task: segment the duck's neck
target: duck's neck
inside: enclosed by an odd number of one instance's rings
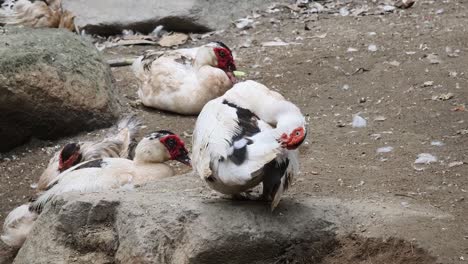
[[[195,70],[199,71],[202,67],[207,66],[212,66],[216,64],[216,62],[215,58],[213,58],[211,49],[206,47],[200,47],[197,53],[193,62],[193,66]]]
[[[143,165],[160,164],[165,162],[169,160],[169,157],[166,150],[164,149],[158,148],[144,147],[139,149],[137,148],[134,159],[133,160],[135,164],[139,165]]]

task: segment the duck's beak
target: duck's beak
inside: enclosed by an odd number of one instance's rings
[[[190,167],[192,167],[191,162],[191,161],[190,157],[186,154],[182,155],[180,155],[180,156],[176,158],[176,160]]]
[[[230,80],[233,84],[237,83],[237,79],[234,74],[233,72],[226,72],[227,75]]]

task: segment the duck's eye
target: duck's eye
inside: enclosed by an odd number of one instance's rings
[[[300,136],[301,135],[300,131],[298,131],[294,134],[297,136]]]
[[[177,145],[176,141],[174,139],[170,138],[171,139],[166,140],[166,143],[168,147],[172,149],[173,148]]]
[[[221,50],[222,51],[218,51],[220,52],[218,53],[221,58],[224,58],[226,56],[225,52]]]

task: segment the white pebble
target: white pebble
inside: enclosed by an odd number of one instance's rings
[[[417,164],[427,164],[432,163],[437,161],[437,157],[431,154],[427,153],[421,153],[419,154],[418,154],[417,158],[414,163]]]
[[[365,127],[367,126],[367,122],[366,119],[365,119],[358,115],[360,114],[355,114],[353,118],[352,127],[356,128],[360,128]]]
[[[387,153],[393,151],[394,148],[390,146],[385,146],[387,147],[381,147],[377,149],[377,153]]]
[[[349,10],[345,7],[341,7],[343,8],[340,8],[339,12],[341,16],[348,16],[350,14]]]
[[[439,141],[431,141],[431,145],[434,146],[444,146],[445,144],[443,142]]]
[[[375,44],[371,44],[368,46],[368,50],[372,52],[378,51],[376,50],[378,49],[377,46]]]

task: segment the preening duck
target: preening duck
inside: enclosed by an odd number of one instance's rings
[[[4,232],[1,238],[5,243],[13,247],[21,247],[38,215],[46,204],[54,200],[57,195],[72,191],[85,193],[102,191],[121,187],[127,185],[137,185],[164,178],[174,176],[174,171],[170,166],[164,163],[169,160],[176,160],[190,166],[190,158],[183,142],[178,135],[166,130],[162,130],[153,133],[142,139],[136,147],[134,161],[121,158],[106,158],[93,160],[82,163],[70,168],[62,173],[53,181],[49,184],[48,189],[33,202],[18,207],[11,212],[6,218],[3,229]]]
[[[68,11],[62,9],[61,0],[0,0],[1,7],[0,10],[0,24],[15,25],[21,25],[39,28],[64,28],[73,31],[75,30],[74,15]]]
[[[73,166],[83,162],[95,159],[110,157],[132,158],[132,147],[137,144],[135,139],[138,135],[142,127],[142,121],[134,115],[129,115],[124,117],[119,121],[114,129],[100,142],[73,142],[67,144],[51,158],[47,167],[41,175],[37,184],[37,191],[40,192],[44,191],[51,182],[61,173]]]
[[[297,148],[301,145],[306,136],[305,119],[298,107],[286,100],[279,93],[270,90],[262,84],[252,81],[246,81],[237,84],[222,96],[207,103],[198,116],[193,135],[192,160],[194,169],[200,176],[212,189],[225,194],[237,195],[250,189],[263,182],[263,198],[270,200],[272,210],[278,205],[282,193],[287,189],[298,170]]]
[[[195,48],[166,51],[160,52],[148,51],[142,56],[135,60],[132,66],[134,72],[140,83],[138,95],[143,104],[146,106],[182,114],[198,114],[203,107],[208,101],[224,94],[236,81],[233,72],[236,68],[231,50],[224,44],[220,42],[214,42]]]

